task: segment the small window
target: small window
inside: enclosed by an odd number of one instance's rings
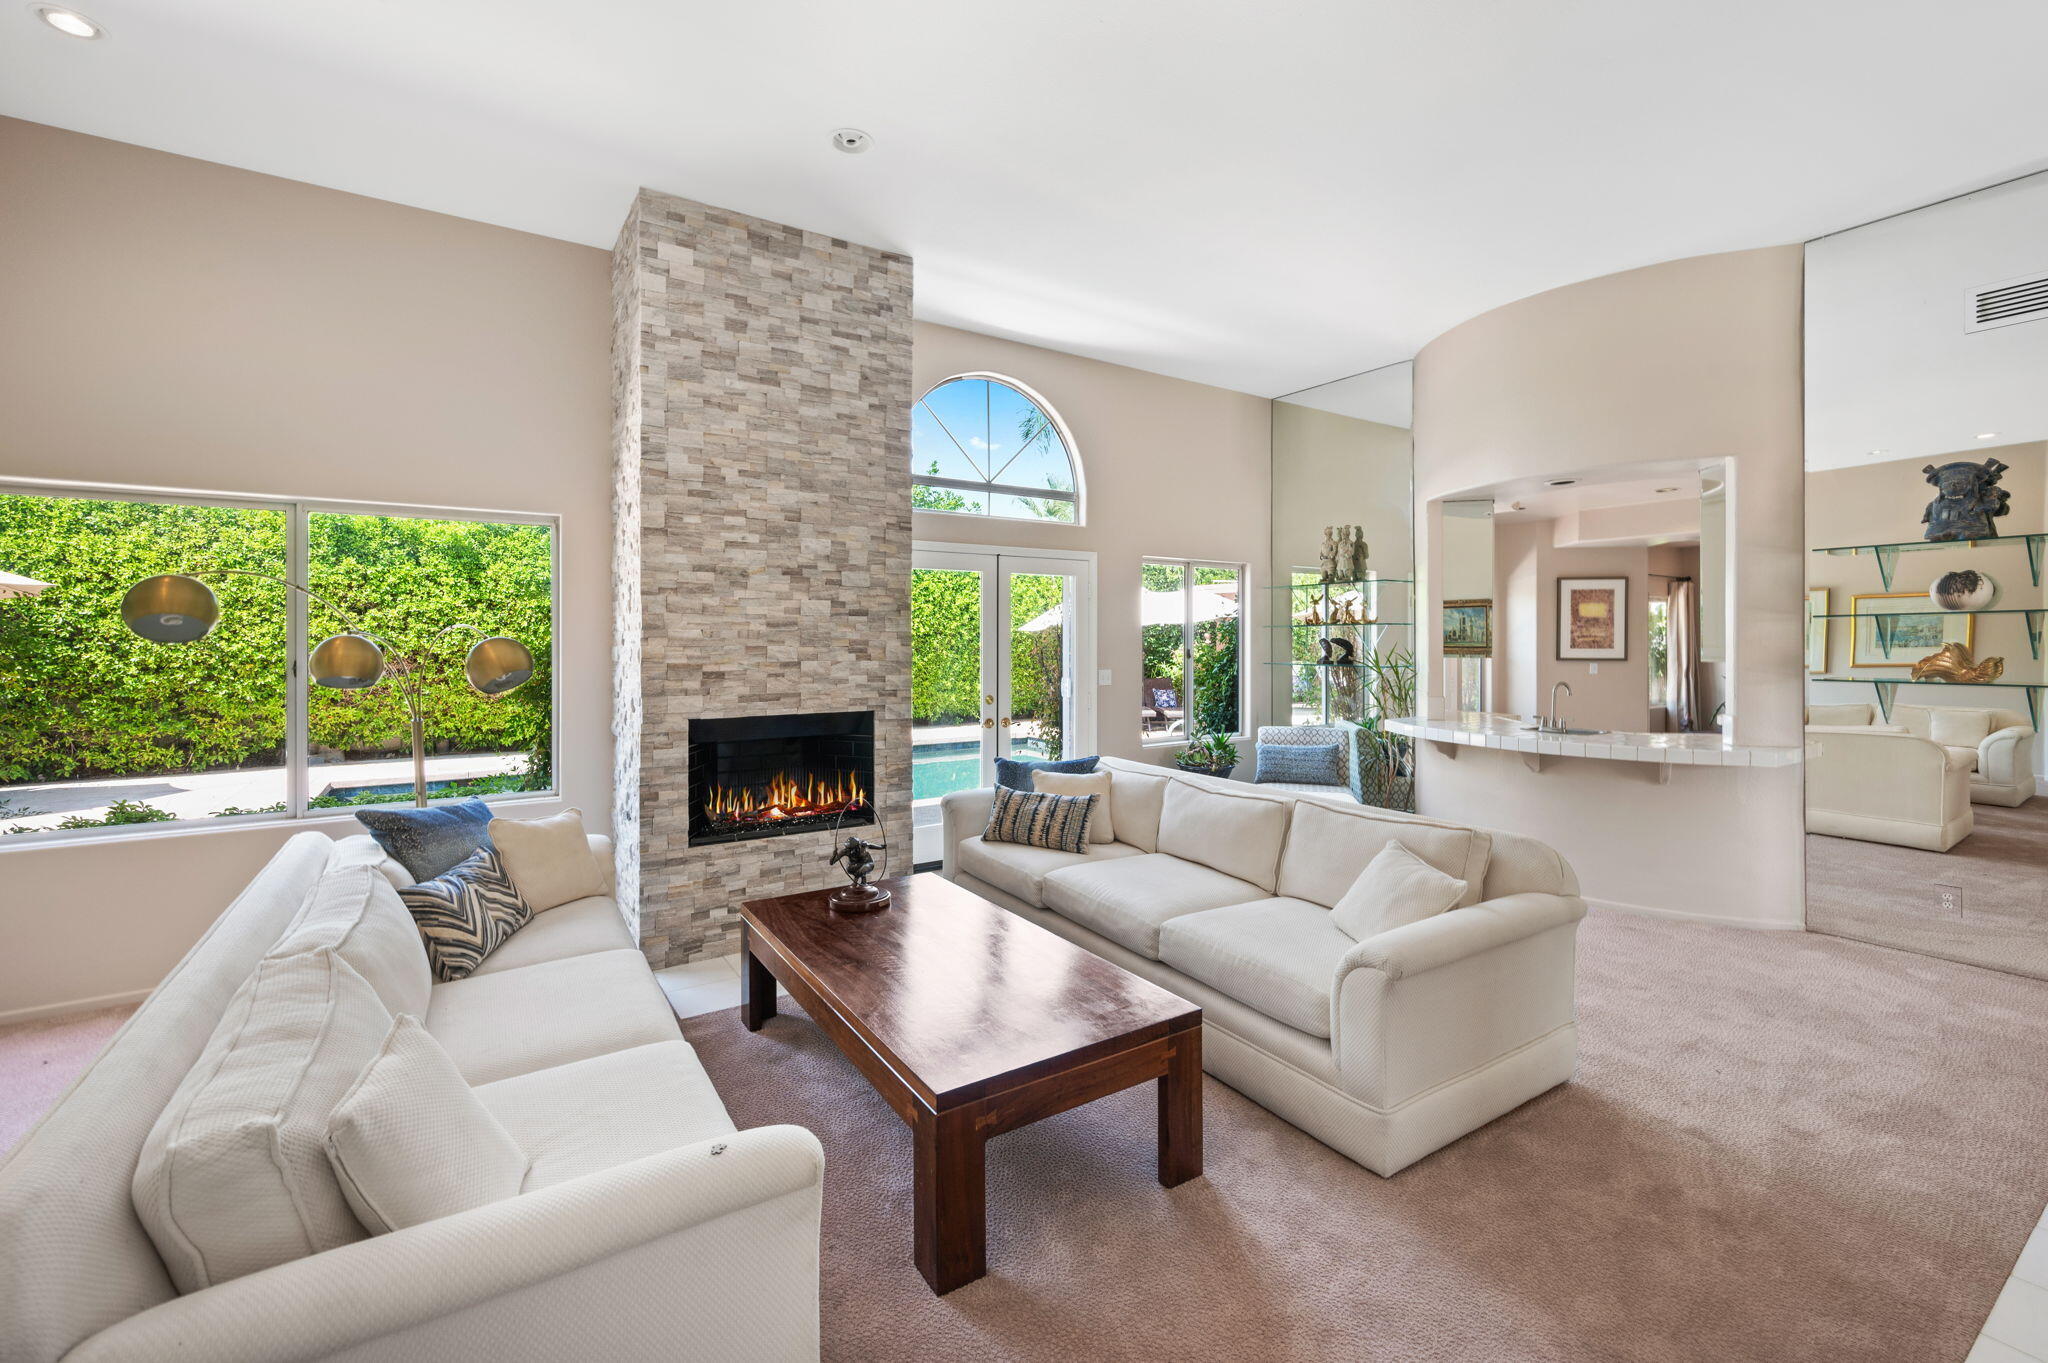
[[[1181,743],[1198,734],[1240,735],[1244,730],[1240,654],[1244,615],[1244,567],[1195,561],[1147,559],[1141,564],[1141,740],[1148,743]]]
[[[939,383],[915,406],[912,422],[913,507],[917,510],[1079,524],[1081,507],[1078,464],[1063,425],[1047,404],[1014,381],[991,375],[964,375]]]
[[[1652,598],[1648,604],[1649,701],[1652,707],[1663,707],[1669,704],[1668,652],[1669,648],[1669,598]]]

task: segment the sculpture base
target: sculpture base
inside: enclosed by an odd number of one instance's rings
[[[887,908],[891,902],[890,891],[874,886],[848,886],[829,893],[827,899],[829,907],[835,911],[845,913],[867,913]]]

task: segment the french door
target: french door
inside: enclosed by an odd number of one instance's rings
[[[992,785],[997,757],[1057,758],[1095,752],[1092,689],[1079,684],[1093,658],[1093,557],[934,545],[914,549],[912,578],[913,858],[920,865],[942,857],[939,800],[946,793]]]

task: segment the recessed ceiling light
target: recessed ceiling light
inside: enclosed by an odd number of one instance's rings
[[[1879,448],[1869,450],[1870,456],[1883,456],[1887,454],[1889,449]]]
[[[33,10],[41,20],[61,33],[77,38],[91,40],[104,36],[105,30],[100,24],[86,16],[70,9],[46,5],[35,5]]]
[[[850,154],[859,154],[869,149],[873,143],[872,136],[859,128],[837,128],[832,134],[832,145],[839,151]]]
[[[1565,478],[1561,479],[1548,480],[1547,485],[1553,487],[1562,487],[1575,485],[1578,480],[1574,478]]]
[[[1998,438],[1998,433],[1994,432],[1987,432],[1983,433],[1979,433],[1976,438],[1980,440],[1988,440]]]

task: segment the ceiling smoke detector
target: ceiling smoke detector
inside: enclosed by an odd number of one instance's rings
[[[45,23],[62,34],[80,39],[93,40],[104,36],[105,30],[102,25],[84,15],[70,9],[50,5],[38,4],[31,7],[34,13]]]
[[[872,136],[859,128],[837,128],[832,134],[832,145],[839,151],[850,154],[858,154],[867,151],[873,144]]]

